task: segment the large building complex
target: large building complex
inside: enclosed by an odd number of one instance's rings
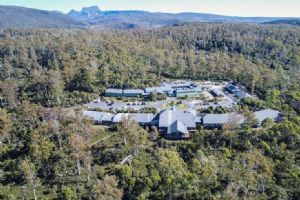
[[[143,127],[156,127],[162,136],[169,139],[188,139],[198,128],[202,127],[206,129],[222,129],[225,124],[233,124],[237,126],[243,125],[248,120],[242,114],[233,112],[221,114],[203,114],[197,115],[198,111],[204,108],[215,108],[218,106],[228,110],[232,108],[243,98],[252,96],[242,90],[243,87],[231,84],[216,84],[208,83],[201,86],[191,81],[178,81],[176,82],[163,82],[157,87],[151,87],[143,89],[115,89],[111,88],[106,90],[105,95],[110,97],[135,98],[141,97],[146,98],[154,93],[171,97],[165,100],[150,102],[126,102],[118,101],[111,103],[97,100],[88,104],[87,108],[98,108],[107,112],[83,111],[84,115],[91,118],[97,124],[109,126],[113,126],[121,122],[125,119],[130,119],[136,122]],[[279,119],[280,113],[275,110],[266,109],[259,111],[253,113],[257,121],[257,126],[260,126],[265,119],[269,118],[275,121]],[[194,97],[199,96],[203,91],[210,93],[215,102],[199,99],[182,99],[184,97]],[[156,108],[156,114],[144,113],[131,113],[134,112],[141,112],[146,108]],[[176,97],[181,98],[177,101]]]
[[[148,97],[151,93],[164,94],[170,97],[173,97],[198,96],[202,91],[201,87],[194,83],[195,82],[181,82],[163,83],[159,86],[157,87],[153,87],[142,89],[127,89],[121,90],[123,89],[118,89],[110,88],[106,90],[105,95],[109,97]]]
[[[83,114],[88,117],[95,121],[95,123],[102,125],[112,125],[120,123],[124,119],[130,119],[136,122],[143,127],[150,127],[155,126],[159,129],[160,134],[169,139],[188,139],[192,133],[193,133],[201,126],[207,129],[221,129],[225,124],[229,123],[233,123],[237,125],[242,125],[246,120],[244,116],[240,114],[235,113],[215,114],[206,114],[202,116],[197,116],[194,112],[186,111],[182,111],[174,109],[164,110],[157,114],[156,115],[147,113],[120,113],[114,114],[102,112],[88,111],[83,111]],[[275,110],[266,109],[259,111],[255,112],[254,115],[257,119],[260,126],[264,120],[269,119],[276,121],[281,117],[279,112]]]

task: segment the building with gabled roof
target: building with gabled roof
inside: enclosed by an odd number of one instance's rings
[[[165,110],[160,113],[159,120],[159,130],[161,134],[170,139],[187,139],[190,137],[190,133],[196,131],[196,117],[194,114],[187,112],[176,110]]]
[[[90,111],[83,111],[83,115],[90,118],[94,120],[96,124],[107,125],[118,124],[124,119],[128,118],[136,122],[143,127],[158,126],[160,134],[169,139],[186,139],[190,138],[191,133],[195,132],[197,127],[202,126],[207,129],[221,129],[225,124],[229,123],[233,123],[238,125],[242,125],[246,121],[244,116],[240,114],[235,113],[215,114],[205,114],[201,116],[197,116],[194,110],[186,111],[182,111],[172,108],[173,109],[163,111],[156,115],[149,113],[121,113],[113,114],[104,112]],[[265,109],[254,113],[260,125],[265,119],[269,118],[276,121],[281,117],[279,111],[269,109]]]
[[[172,123],[168,130],[169,134],[180,133],[185,135],[189,135],[189,131],[186,125],[184,124],[180,120],[176,120],[173,124]]]
[[[258,122],[260,126],[262,122],[268,118],[269,118],[274,121],[277,121],[278,120],[280,116],[280,112],[275,110],[267,109],[265,109],[260,111],[254,112],[254,114],[255,116],[258,121]]]

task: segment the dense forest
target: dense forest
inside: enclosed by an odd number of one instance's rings
[[[3,30],[0,36],[0,199],[192,199],[300,199],[300,28],[286,25],[211,24],[207,23],[177,25],[149,30],[128,30],[124,31],[108,30]],[[244,85],[252,93],[257,95],[261,100],[245,100],[240,103],[240,109],[248,111],[257,107],[269,107],[279,110],[284,116],[284,120],[278,123],[266,121],[261,128],[252,129],[250,122],[239,128],[223,128],[223,130],[208,130],[200,129],[187,141],[169,141],[161,138],[155,130],[144,130],[131,120],[125,120],[112,132],[106,131],[81,115],[80,105],[88,102],[101,95],[107,87],[126,88],[137,88],[156,85],[164,79],[223,80],[231,81]]]

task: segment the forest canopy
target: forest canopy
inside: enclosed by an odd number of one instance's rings
[[[283,25],[215,24],[205,23],[179,25],[148,30],[45,30],[41,29],[29,30],[3,30],[0,36],[0,199],[196,199],[300,199],[300,28]],[[257,95],[261,100],[245,100],[240,103],[240,108],[246,112],[255,107],[268,107],[279,110],[285,117],[280,123],[265,120],[262,127],[254,129],[247,125],[237,129],[223,130],[208,130],[200,129],[187,141],[169,141],[160,137],[156,130],[145,130],[130,120],[123,121],[113,132],[109,132],[83,117],[78,106],[99,97],[108,87],[121,88],[142,88],[156,85],[166,79],[173,79],[229,81],[244,85],[250,92]]]
[[[83,102],[102,92],[106,87],[129,88],[135,88],[154,85],[164,78],[182,78],[198,80],[229,80],[240,83],[260,95],[264,95],[270,88],[284,89],[292,87],[299,83],[299,68],[300,64],[299,47],[300,43],[299,39],[300,29],[292,26],[286,26],[226,24],[190,24],[181,26],[169,27],[147,31],[143,30],[121,31],[55,30],[5,30],[1,35],[0,49],[1,67],[0,75],[3,89],[8,81],[12,91],[17,90],[20,97],[46,106],[67,105],[72,105]]]

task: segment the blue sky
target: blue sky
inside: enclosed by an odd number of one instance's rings
[[[181,12],[195,12],[210,13],[239,16],[272,16],[295,17],[300,17],[300,0],[0,0],[0,5],[15,5],[48,10],[59,10],[67,13],[71,9],[81,10],[80,9],[85,6],[97,5],[103,10],[144,10],[156,12],[170,12],[174,13]]]

